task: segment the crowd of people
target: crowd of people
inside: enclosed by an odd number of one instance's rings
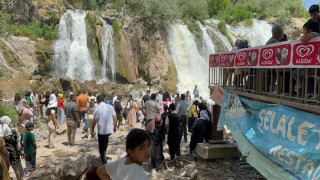
[[[9,178],[8,170],[11,165],[18,180],[37,171],[36,157],[37,149],[37,141],[33,131],[36,123],[42,122],[47,124],[48,132],[48,147],[51,151],[55,149],[55,139],[56,131],[65,123],[67,127],[67,136],[68,146],[73,147],[80,143],[75,141],[76,131],[83,125],[83,131],[88,139],[97,139],[100,156],[103,167],[92,167],[87,173],[89,177],[93,174],[102,179],[108,177],[114,179],[131,176],[135,179],[145,179],[146,175],[141,165],[145,162],[149,162],[154,170],[159,170],[161,164],[164,160],[163,149],[167,142],[171,160],[181,157],[180,146],[183,137],[185,143],[188,143],[188,132],[192,133],[190,141],[190,154],[195,148],[197,143],[210,139],[212,123],[211,122],[211,115],[208,104],[201,96],[196,85],[193,94],[194,98],[192,99],[189,90],[182,94],[177,92],[171,96],[169,92],[165,92],[159,91],[153,94],[149,89],[139,102],[131,94],[125,104],[121,96],[118,96],[116,92],[112,92],[112,97],[108,98],[99,94],[97,90],[92,93],[88,93],[80,89],[77,96],[69,90],[64,92],[53,89],[51,93],[39,94],[35,88],[32,92],[26,91],[23,97],[20,93],[16,93],[14,98],[2,101],[7,102],[12,102],[18,116],[17,131],[10,126],[12,120],[7,116],[0,117],[0,151],[2,154],[0,161],[3,164],[1,176],[5,179]],[[128,126],[135,127],[136,123],[140,123],[144,130],[140,129],[135,129],[131,130],[127,137],[126,144],[127,156],[111,163],[107,163],[106,152],[108,146],[109,136],[119,130],[124,121]],[[21,159],[25,159],[25,169],[23,169]]]

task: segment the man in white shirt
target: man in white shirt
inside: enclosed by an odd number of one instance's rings
[[[194,98],[199,97],[199,89],[197,89],[197,85],[195,85],[195,88],[193,92],[194,96]]]
[[[112,132],[116,132],[117,123],[117,119],[116,114],[113,107],[110,105],[105,103],[104,101],[104,97],[100,94],[97,98],[98,104],[94,111],[94,115],[93,126],[94,128],[97,122],[98,126],[98,134],[99,150],[102,162],[105,164],[107,163],[106,154],[106,152],[108,144],[109,136],[110,136]]]
[[[117,102],[117,95],[114,91],[112,94],[113,102],[112,100],[112,104],[113,106],[116,100]]]

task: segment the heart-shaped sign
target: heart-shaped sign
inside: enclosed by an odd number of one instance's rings
[[[262,54],[262,56],[266,59],[268,59],[272,58],[273,54],[273,50],[271,49],[265,49]]]
[[[240,54],[239,52],[237,56],[239,60],[239,61],[243,61],[246,57],[246,53],[244,52],[240,52]]]
[[[227,58],[227,55],[223,55],[222,57],[221,55],[221,62],[225,62]]]
[[[297,47],[296,51],[297,53],[300,57],[304,57],[308,56],[312,54],[314,50],[314,46],[310,44],[306,46],[305,45],[301,45]]]

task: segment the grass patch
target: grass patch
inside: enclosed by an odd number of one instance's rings
[[[16,125],[18,121],[18,116],[16,111],[13,106],[10,106],[2,102],[0,102],[0,117],[5,116],[6,116],[10,117],[11,121],[11,122],[10,126],[12,127],[16,126]]]
[[[86,18],[86,20],[89,25],[89,26],[91,29],[94,35],[95,33],[96,35],[96,23],[94,19],[90,13],[88,13],[85,18]]]
[[[36,129],[40,129],[42,126],[40,122],[36,122],[34,125],[35,130]]]
[[[114,33],[114,35],[118,38],[116,39],[121,40],[120,27],[117,21],[113,21],[112,25]]]
[[[251,19],[246,19],[244,22],[244,26],[249,27],[253,26],[253,20]]]

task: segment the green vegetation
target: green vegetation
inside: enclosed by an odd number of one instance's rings
[[[16,110],[15,111],[14,107],[7,105],[1,102],[0,103],[0,117],[5,116],[6,116],[10,117],[11,121],[11,127],[15,126],[18,121],[18,116]]]
[[[5,13],[0,10],[0,37],[7,37],[11,35],[12,30],[12,26],[10,24],[11,20],[10,22],[11,17],[10,14],[6,13]]]
[[[33,40],[35,40],[38,38],[43,38],[46,40],[53,40],[56,38],[56,34],[58,29],[58,21],[59,21],[56,13],[53,13],[50,17],[49,23],[47,24],[39,25],[38,23],[34,22],[32,22],[26,25],[15,26],[14,28],[15,30],[15,35],[21,35],[26,36]]]
[[[119,25],[117,21],[113,21],[113,23],[112,24],[115,37],[117,37],[117,40],[120,41],[121,39],[120,29]]]
[[[222,34],[226,36],[231,45],[233,45],[234,44],[231,37],[228,32],[227,30],[226,23],[224,21],[220,21],[222,22],[218,23],[218,25],[217,25],[219,30],[220,30]]]
[[[85,18],[87,23],[89,24],[89,26],[91,29],[94,35],[95,33],[96,35],[96,21],[94,19],[93,15],[92,15],[89,13],[88,13]]]
[[[36,122],[34,125],[35,130],[36,129],[40,129],[42,127],[40,122]]]
[[[253,25],[253,20],[251,19],[246,19],[244,22],[244,26],[249,27]]]
[[[46,75],[51,72],[52,67],[53,65],[53,61],[49,59],[46,59],[42,61],[39,61],[38,67],[38,71],[34,73],[37,74],[42,75],[42,76]]]

